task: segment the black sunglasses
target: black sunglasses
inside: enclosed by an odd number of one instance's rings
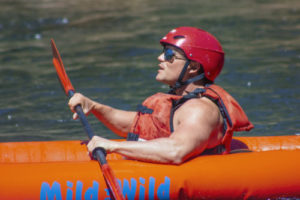
[[[170,48],[165,48],[163,49],[164,57],[165,60],[170,62],[174,58],[182,60],[186,60],[185,58],[181,58],[176,56],[174,50]]]

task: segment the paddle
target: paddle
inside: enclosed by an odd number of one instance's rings
[[[106,153],[104,149],[102,148],[96,148],[93,152],[93,156],[97,159],[99,163],[104,177],[114,199],[119,200],[124,199],[116,179],[114,175],[112,170],[108,164],[106,158]],[[53,38],[51,41],[51,45],[53,54],[53,63],[57,73],[60,82],[67,96],[70,98],[75,94],[75,90],[71,83],[71,82],[66,73],[62,60],[54,42]],[[75,110],[78,115],[83,126],[85,131],[90,139],[94,136],[94,134],[80,105],[75,106]]]

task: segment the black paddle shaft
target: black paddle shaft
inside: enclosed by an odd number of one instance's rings
[[[81,106],[82,105],[76,105],[75,108],[75,110],[78,115],[83,126],[85,131],[90,139],[95,135],[85,115]],[[100,147],[97,148],[93,150],[95,151],[92,152],[92,156],[100,162],[101,164],[102,165],[107,163],[106,156],[106,152],[104,148]],[[69,98],[70,98],[76,93],[72,90],[69,90],[68,93]]]

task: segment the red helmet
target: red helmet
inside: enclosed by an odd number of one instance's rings
[[[224,53],[220,43],[218,41],[214,36],[204,30],[192,27],[179,27],[172,30],[165,36],[159,41],[163,45],[169,44],[174,46],[183,50],[187,58],[190,60],[196,61],[202,65],[204,69],[205,77],[210,80],[214,81],[221,71],[224,63]]]

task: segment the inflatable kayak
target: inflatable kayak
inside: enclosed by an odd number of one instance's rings
[[[232,146],[234,153],[226,155],[210,155],[200,156],[180,165],[171,165],[155,164],[126,159],[116,154],[107,154],[107,159],[119,182],[122,192],[127,199],[265,199],[300,198],[300,136],[249,137],[235,137]],[[50,200],[73,199],[77,200],[90,199],[110,199],[109,192],[97,161],[91,160],[86,147],[81,141],[48,141],[46,142],[18,142],[0,143],[0,199],[32,199]]]

